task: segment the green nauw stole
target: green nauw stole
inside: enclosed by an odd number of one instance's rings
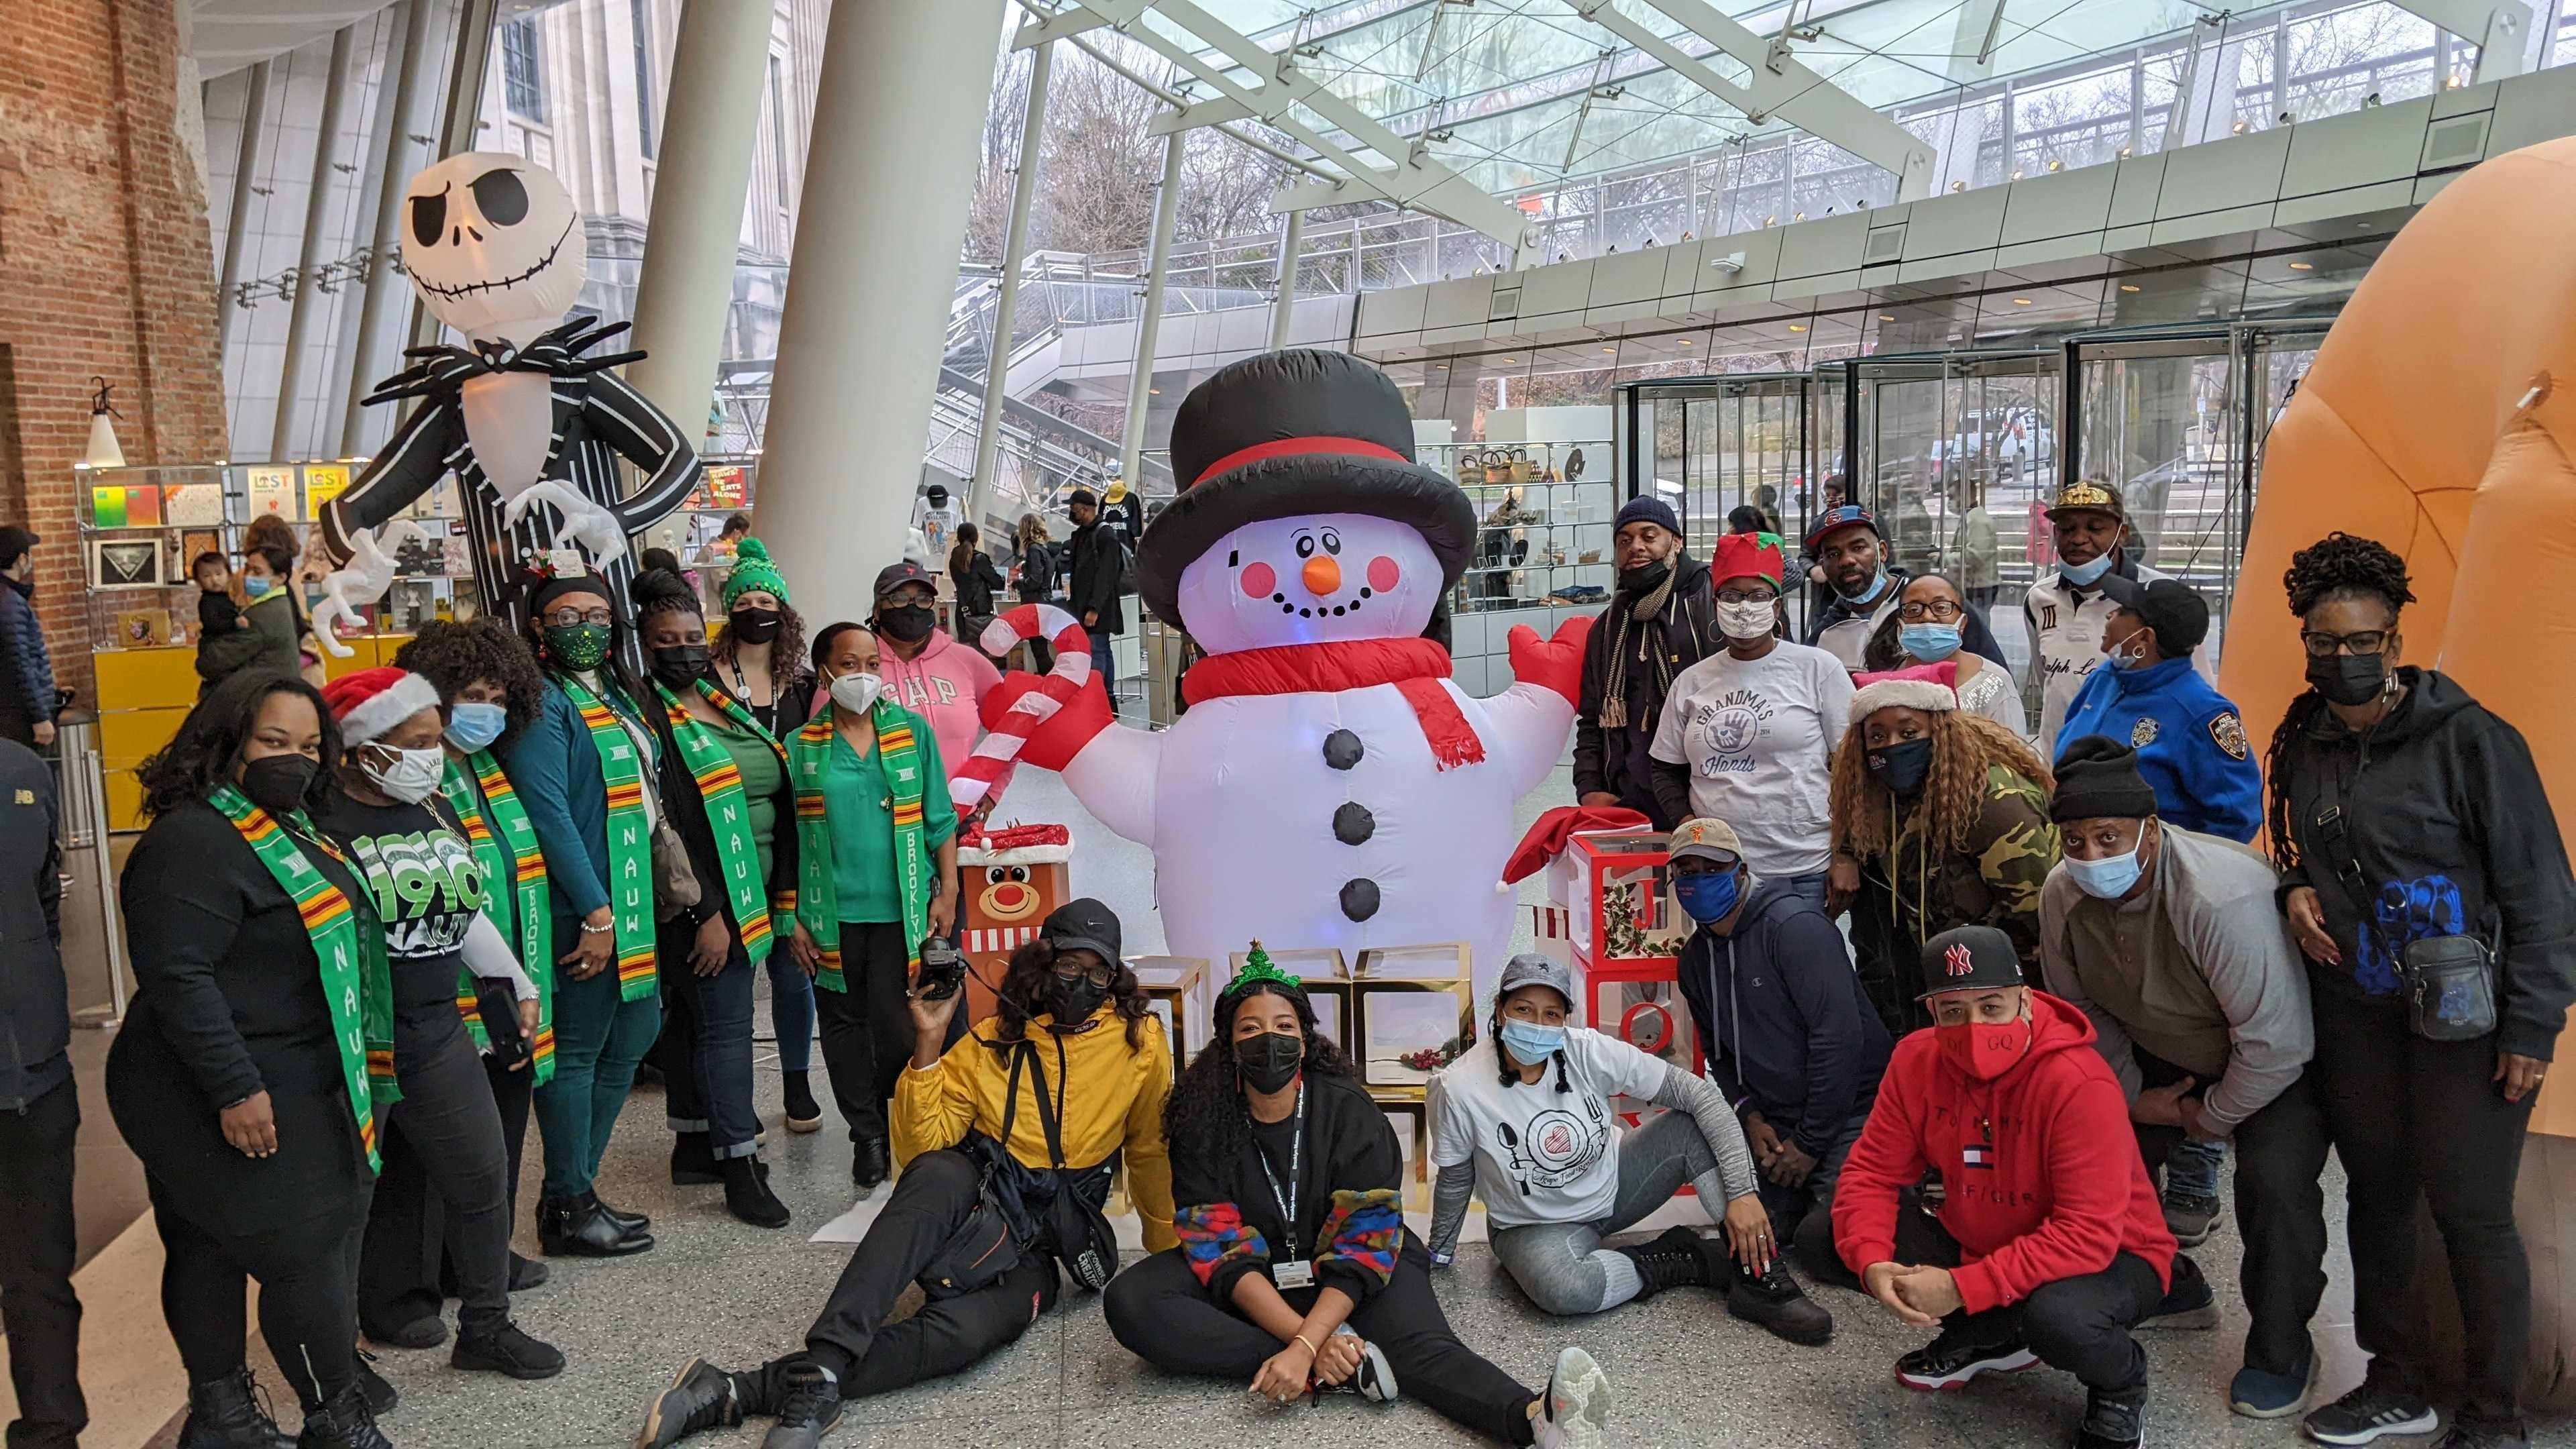
[[[671,689],[656,681],[654,686],[664,708],[675,748],[696,784],[715,843],[729,905],[748,958],[756,965],[767,958],[774,944],[774,928],[742,777],[733,756],[706,726],[688,712]],[[785,762],[785,750],[736,701],[701,678],[691,686],[701,697],[763,742]]]
[[[821,950],[822,964],[815,976],[817,986],[837,992],[847,991],[839,945],[840,920],[836,896],[832,839],[822,784],[836,737],[836,708],[828,705],[794,735],[788,747],[789,771],[795,790],[800,869],[797,893],[790,908]],[[924,778],[916,729],[924,727],[912,712],[881,698],[870,716],[877,738],[881,770],[887,778],[908,970],[918,966],[918,944],[926,933],[931,869],[924,820]]]
[[[509,889],[488,889],[482,911],[515,947],[521,964],[538,989],[539,1026],[531,1047],[534,1084],[542,1086],[553,1077],[555,1050],[553,1026],[554,963],[550,895],[542,854],[531,822],[493,754],[485,749],[469,756],[462,766],[451,756],[446,763],[441,789],[464,828],[473,855],[487,882],[509,882]],[[460,972],[456,1003],[479,1052],[490,1048],[489,1032],[481,1019],[479,984],[470,972]]]
[[[650,833],[644,802],[646,761],[639,758],[635,741],[609,706],[574,678],[559,673],[551,676],[577,711],[599,755],[605,787],[614,945],[621,1000],[633,1001],[655,996],[658,989]]]

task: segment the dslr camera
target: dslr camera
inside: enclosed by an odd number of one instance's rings
[[[925,1000],[942,1001],[953,997],[962,989],[966,968],[965,958],[951,939],[934,934],[925,937],[918,947],[919,965],[917,976],[921,995]]]

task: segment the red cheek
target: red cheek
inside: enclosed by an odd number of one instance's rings
[[[1401,579],[1400,570],[1396,561],[1387,556],[1378,556],[1369,563],[1367,577],[1372,590],[1381,593],[1392,591]]]
[[[1258,598],[1266,598],[1276,591],[1276,575],[1272,567],[1265,563],[1256,563],[1243,570],[1240,576],[1240,585],[1246,595]]]

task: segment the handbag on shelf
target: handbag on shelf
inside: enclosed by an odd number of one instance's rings
[[[1509,481],[1515,484],[1528,484],[1534,480],[1533,463],[1526,449],[1514,448],[1509,451]]]

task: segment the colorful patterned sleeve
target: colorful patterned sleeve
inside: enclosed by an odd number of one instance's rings
[[[1363,1301],[1390,1280],[1402,1247],[1403,1223],[1398,1191],[1384,1188],[1361,1190],[1339,1189],[1332,1194],[1332,1206],[1317,1236],[1323,1247],[1316,1260],[1318,1275],[1327,1280],[1341,1280],[1337,1286],[1360,1289],[1354,1301]]]
[[[1262,1234],[1244,1221],[1239,1208],[1227,1201],[1177,1209],[1172,1222],[1184,1259],[1203,1286],[1222,1298],[1231,1291],[1232,1281],[1243,1272],[1256,1270],[1270,1262],[1270,1250]]]

